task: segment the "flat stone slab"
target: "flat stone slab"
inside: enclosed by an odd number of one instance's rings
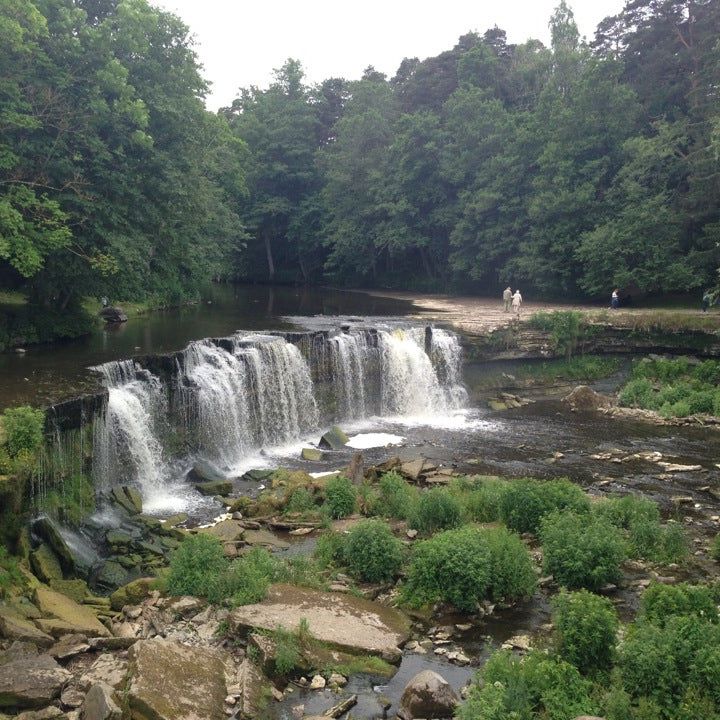
[[[54,643],[53,637],[37,628],[32,622],[13,613],[9,608],[0,606],[0,638],[30,642],[42,647],[48,647]]]
[[[319,640],[353,653],[378,655],[389,661],[398,661],[401,655],[399,646],[407,640],[409,632],[409,621],[405,615],[396,610],[365,599],[307,589],[285,584],[277,584],[270,587],[267,598],[262,602],[237,608],[229,616],[230,626],[237,631],[246,631],[252,629],[274,630],[280,627],[290,630],[296,629],[303,618],[307,620],[311,634]]]
[[[130,651],[130,681],[127,692],[130,720],[225,720],[224,703],[227,692],[225,677],[227,656],[211,648],[192,647],[160,638],[137,641]]]
[[[63,686],[73,675],[62,667],[49,655],[37,655],[24,657],[0,666],[0,708],[42,708],[58,697]]]
[[[57,618],[58,623],[49,619],[35,621],[41,630],[55,637],[64,634],[82,634],[91,637],[107,637],[111,634],[108,630],[97,618],[94,612],[88,607],[77,603],[68,597],[43,586],[39,586],[35,592],[35,600],[38,607],[43,614]]]

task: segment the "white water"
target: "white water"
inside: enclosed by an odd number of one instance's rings
[[[191,343],[178,359],[178,375],[166,389],[158,378],[128,362],[108,364],[100,368],[110,393],[105,422],[95,429],[95,467],[99,487],[120,483],[134,483],[142,492],[146,512],[169,512],[195,504],[193,488],[182,481],[183,470],[164,446],[163,438],[174,433],[193,448],[183,467],[195,457],[207,459],[233,478],[251,467],[270,466],[279,458],[293,456],[320,434],[320,427],[340,419],[356,426],[374,418],[413,425],[455,422],[467,397],[460,380],[461,350],[455,335],[434,329],[428,355],[422,327],[376,333],[343,333],[320,340],[320,349],[306,360],[298,347],[279,335],[238,335],[219,344],[209,340]],[[401,443],[401,435],[366,436],[355,441],[365,448]],[[327,359],[323,389],[313,383],[314,367]],[[331,407],[319,408],[321,395],[326,401],[328,390],[332,393]]]
[[[373,433],[362,433],[352,436],[347,443],[347,446],[356,449],[368,449],[380,447],[396,446],[400,445],[405,441],[405,437],[388,433],[383,433],[375,432]]]

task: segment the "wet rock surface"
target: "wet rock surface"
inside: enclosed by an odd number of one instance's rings
[[[418,718],[451,718],[460,699],[447,681],[440,674],[427,670],[416,675],[408,684],[402,694],[398,716],[404,720],[414,720]]]
[[[6,708],[11,709],[42,708],[59,696],[63,686],[71,678],[71,674],[57,663],[54,658],[47,654],[39,655],[29,654],[0,665],[0,709]]]

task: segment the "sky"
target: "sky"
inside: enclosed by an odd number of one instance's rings
[[[460,36],[470,31],[482,32],[496,25],[507,32],[509,43],[519,43],[534,37],[549,45],[548,20],[559,0],[415,0],[365,0],[358,2],[335,0],[154,0],[154,4],[178,14],[191,29],[205,77],[213,84],[206,104],[212,110],[229,105],[240,87],[268,87],[273,73],[289,57],[301,60],[308,83],[320,82],[329,77],[359,78],[368,64],[392,77],[404,57],[426,58],[452,48]],[[570,0],[581,35],[591,39],[600,20],[621,10],[624,0]]]

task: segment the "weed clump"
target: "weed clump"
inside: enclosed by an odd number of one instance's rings
[[[329,515],[334,519],[340,519],[349,516],[355,511],[357,498],[355,489],[351,481],[346,477],[342,476],[338,476],[329,479],[325,489],[325,507]]]
[[[412,509],[409,518],[410,526],[422,533],[428,535],[439,530],[454,528],[461,524],[462,518],[462,510],[458,499],[444,488],[433,488],[421,494],[419,500]]]
[[[351,574],[359,580],[373,583],[390,581],[398,574],[403,558],[403,545],[392,533],[386,523],[380,520],[367,520],[360,523],[351,530],[344,544],[343,553],[347,566]]]
[[[167,591],[173,595],[192,595],[200,597],[208,597],[215,587],[219,577],[226,570],[228,562],[224,555],[222,544],[218,539],[203,533],[186,538],[172,555],[167,580]]]
[[[442,532],[416,546],[408,572],[408,580],[402,591],[405,602],[414,607],[438,601],[449,602],[460,610],[470,612],[476,608],[479,602],[486,598],[514,600],[530,596],[534,590],[535,578],[529,553],[518,536],[502,528],[494,529],[482,529],[469,526]]]
[[[626,557],[626,545],[620,530],[603,518],[587,514],[579,515],[573,512],[565,511],[550,514],[543,519],[540,533],[544,558],[544,571],[552,575],[559,584],[569,589],[586,588],[592,590],[598,590],[608,583],[613,583],[620,579],[620,566]]]

